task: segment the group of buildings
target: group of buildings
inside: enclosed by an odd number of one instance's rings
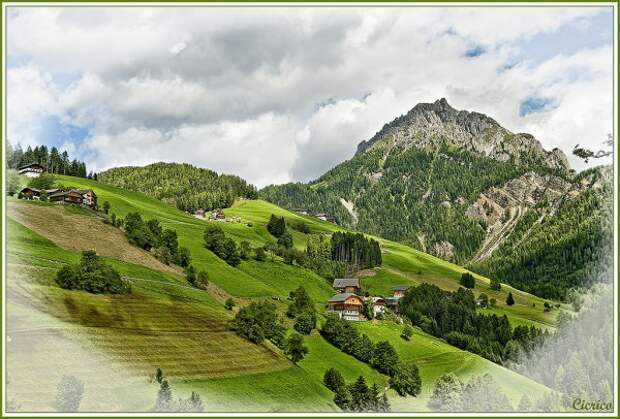
[[[334,217],[326,213],[322,213],[310,214],[308,210],[301,208],[296,208],[292,211],[302,215],[307,216],[311,216],[327,222],[335,223],[336,221]]]
[[[226,217],[222,209],[218,208],[211,211],[208,218],[209,221],[232,222],[241,222],[241,217],[237,215],[230,217]],[[194,217],[202,219],[207,216],[207,212],[204,209],[200,208],[194,212]]]
[[[97,210],[97,197],[94,191],[89,189],[72,189],[68,190],[58,189],[51,189],[41,190],[29,187],[25,187],[20,191],[19,195],[22,199],[35,200],[40,200],[43,191],[47,196],[48,201],[64,204],[70,204],[82,206],[93,210]]]
[[[328,300],[327,308],[328,312],[338,314],[342,319],[357,321],[363,319],[363,307],[365,302],[371,302],[374,316],[385,313],[386,308],[397,314],[400,312],[400,301],[409,287],[407,286],[399,286],[392,289],[393,293],[391,297],[375,296],[371,296],[365,297],[360,295],[360,286],[358,278],[343,278],[334,280],[333,287],[338,293]]]
[[[23,199],[34,200],[40,200],[44,192],[49,201],[65,204],[70,204],[82,206],[93,210],[97,210],[97,197],[94,191],[89,189],[74,189],[66,190],[57,188],[40,190],[35,188],[25,187],[19,192],[18,196]],[[18,174],[28,177],[38,177],[46,171],[45,167],[37,163],[32,163],[18,168]]]

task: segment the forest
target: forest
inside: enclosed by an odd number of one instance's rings
[[[576,287],[588,287],[601,277],[601,272],[608,266],[613,266],[613,224],[610,187],[603,191],[589,190],[562,205],[555,217],[547,217],[539,223],[543,209],[532,209],[521,219],[508,239],[486,261],[468,267],[488,277],[497,278],[527,292],[543,297],[567,301],[570,295],[569,290]]]
[[[547,331],[542,331],[534,327],[518,326],[513,329],[507,316],[487,315],[476,312],[476,303],[472,291],[461,287],[456,291],[452,292],[444,291],[434,285],[425,283],[409,289],[401,301],[401,313],[409,319],[412,323],[431,335],[442,338],[452,345],[480,355],[499,364],[518,357],[525,353],[529,353],[541,345],[549,336]]]
[[[177,207],[178,209],[192,213],[199,209],[209,210],[230,207],[236,198],[242,198],[253,199],[257,197],[256,189],[238,176],[219,174],[211,170],[196,167],[188,164],[170,163],[156,163],[142,167],[118,167],[99,173],[98,180],[114,186],[142,193]]]
[[[338,224],[405,243],[421,250],[427,250],[435,244],[446,241],[455,246],[452,261],[462,264],[474,254],[484,239],[486,226],[466,216],[465,209],[483,191],[492,186],[500,185],[531,170],[547,173],[551,170],[522,161],[509,161],[503,162],[482,157],[472,153],[444,146],[433,152],[415,149],[392,151],[388,155],[382,150],[372,150],[359,155],[337,166],[316,180],[307,184],[297,183],[266,187],[259,192],[261,198],[290,209],[303,208],[312,213],[324,212],[334,216]],[[353,225],[352,217],[340,202],[341,198],[354,202],[358,221]]]
[[[54,146],[49,149],[46,145],[36,146],[34,149],[30,146],[24,151],[19,143],[15,148],[7,140],[6,145],[7,165],[9,169],[16,169],[27,164],[36,163],[40,164],[46,168],[49,173],[73,176],[85,178],[87,177],[97,179],[97,175],[92,172],[88,173],[85,163],[71,158],[68,152],[65,150],[61,152]]]

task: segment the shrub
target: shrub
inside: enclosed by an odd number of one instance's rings
[[[264,261],[266,258],[266,253],[264,248],[263,247],[259,247],[255,249],[255,260],[260,261]]]
[[[178,248],[177,261],[178,265],[182,267],[186,267],[190,265],[191,259],[191,255],[189,250],[185,247],[180,247]]]
[[[232,297],[229,297],[225,302],[225,304],[224,305],[227,310],[232,310],[232,309],[235,305],[235,303]]]
[[[466,288],[471,289],[475,288],[475,279],[471,273],[467,272],[466,272],[461,275],[461,280],[460,278],[459,284]]]
[[[249,305],[241,308],[235,317],[233,324],[237,334],[254,343],[259,343],[268,338],[278,344],[282,343],[284,329],[277,321],[276,306],[268,302],[254,302]]]
[[[304,344],[302,336],[294,332],[286,341],[285,353],[291,358],[292,362],[296,364],[298,362],[303,359],[309,350]]]
[[[79,265],[65,266],[57,273],[56,280],[57,284],[62,288],[84,290],[91,293],[108,293],[113,294],[130,293],[131,289],[130,285],[120,277],[120,274],[100,259],[94,251],[84,251]]]
[[[335,392],[339,389],[345,386],[345,381],[342,375],[339,371],[334,368],[329,368],[325,373],[323,378],[323,382],[327,388]]]
[[[153,254],[155,258],[166,265],[169,265],[171,261],[172,257],[168,248],[163,246],[152,249],[153,250]]]
[[[390,385],[400,396],[404,397],[408,395],[417,396],[421,390],[421,381],[418,368],[414,363],[408,363],[410,364],[400,365],[389,380]]]
[[[58,272],[56,277],[56,281],[59,286],[64,289],[81,289],[80,278],[78,269],[73,266],[65,265]]]
[[[390,376],[393,376],[399,363],[399,358],[397,353],[391,344],[387,341],[382,341],[376,345],[371,363],[378,371]]]
[[[272,214],[269,221],[267,225],[267,230],[275,237],[280,237],[285,232],[286,226],[285,221],[283,217],[278,217]]]
[[[515,304],[515,301],[513,296],[511,292],[510,291],[506,299],[506,304],[509,306],[511,306]]]
[[[207,290],[209,283],[208,278],[208,274],[205,270],[200,270],[197,275],[196,278],[195,283],[194,285],[198,288],[205,290]]]
[[[295,230],[305,234],[311,233],[309,227],[305,223],[301,221],[297,221],[292,224],[291,227],[292,228]]]
[[[294,329],[300,333],[308,335],[316,326],[316,315],[313,311],[307,310],[297,315],[296,320],[294,325]]]
[[[245,260],[249,259],[251,250],[250,242],[246,240],[244,240],[240,242],[239,249],[239,254],[241,259]]]
[[[205,228],[204,237],[205,247],[232,266],[237,266],[240,262],[241,259],[239,253],[236,243],[230,238],[226,237],[220,226],[214,224],[210,224]]]
[[[285,231],[285,232],[281,234],[277,241],[277,245],[286,249],[291,249],[293,246],[293,240],[292,236],[288,230]]]
[[[501,290],[501,284],[498,279],[494,278],[491,279],[490,287],[492,290],[496,290],[497,291]]]
[[[401,338],[405,339],[406,340],[410,340],[413,334],[413,330],[411,326],[407,325],[405,325],[401,334]]]

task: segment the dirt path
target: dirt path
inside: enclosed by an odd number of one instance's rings
[[[74,214],[62,206],[43,206],[17,202],[7,202],[7,215],[31,230],[50,240],[61,248],[79,251],[94,250],[100,255],[147,267],[159,271],[178,275],[182,275],[181,269],[163,264],[146,251],[128,243],[124,233],[119,229],[103,223],[99,217]]]

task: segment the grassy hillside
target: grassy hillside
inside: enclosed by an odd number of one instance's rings
[[[207,270],[214,286],[206,292],[190,288],[176,269],[161,265],[146,252],[136,252],[114,228],[104,225],[96,216],[72,207],[10,200],[8,207],[8,321],[10,368],[15,369],[8,391],[26,409],[53,410],[52,400],[60,374],[56,366],[82,377],[90,389],[102,387],[101,397],[107,397],[113,408],[143,410],[151,407],[158,387],[146,381],[147,374],[160,366],[170,378],[176,395],[186,397],[192,389],[201,392],[208,411],[262,411],[271,410],[334,411],[333,396],[321,383],[323,372],[330,367],[338,368],[349,382],[360,375],[383,386],[387,378],[330,345],[316,332],[305,339],[311,353],[295,367],[272,345],[253,345],[237,337],[226,325],[232,315],[221,306],[222,294],[235,296],[242,302],[257,298],[286,297],[290,291],[303,284],[320,308],[333,292],[329,284],[311,271],[277,261],[244,261],[234,269],[203,248],[202,235],[206,222],[146,196],[84,179],[60,177],[61,184],[94,189],[101,205],[108,200],[112,211],[123,218],[130,211],[139,211],[144,219],[155,217],[178,233],[180,245],[189,247],[195,267]],[[393,409],[402,411],[423,410],[431,382],[442,373],[452,371],[465,378],[472,373],[490,372],[516,401],[522,393],[541,392],[545,388],[468,352],[461,351],[417,330],[411,343],[400,339],[398,326],[387,322],[376,323],[366,322],[357,325],[374,340],[389,339],[405,359],[418,361],[425,389],[421,398],[400,398],[390,392]],[[361,283],[372,292],[387,294],[394,285],[430,282],[447,289],[454,289],[463,269],[399,244],[383,240],[384,267],[367,272]],[[56,270],[65,263],[78,261],[80,250],[95,247],[121,274],[132,279],[134,292],[130,295],[108,296],[61,290],[53,281]],[[287,221],[302,220],[316,233],[335,231],[338,226],[311,218],[299,216],[262,201],[240,200],[224,213],[241,217],[243,223],[219,223],[234,240],[250,240],[255,247],[271,239],[265,227],[271,213],[284,216]],[[555,313],[543,313],[541,300],[513,290],[518,304],[510,308],[502,305],[496,309],[516,322],[553,325]],[[100,411],[105,403],[87,390],[83,409]],[[303,249],[307,236],[294,231],[295,246]],[[486,278],[478,277],[478,288],[491,296]],[[58,237],[61,231],[78,233],[79,241]],[[116,382],[105,382],[106,372],[114,373]],[[35,393],[29,389],[33,382],[42,382]],[[505,286],[496,298],[501,303],[506,294]],[[96,228],[96,234],[87,241],[85,233]],[[51,356],[42,349],[48,346],[56,349]]]

